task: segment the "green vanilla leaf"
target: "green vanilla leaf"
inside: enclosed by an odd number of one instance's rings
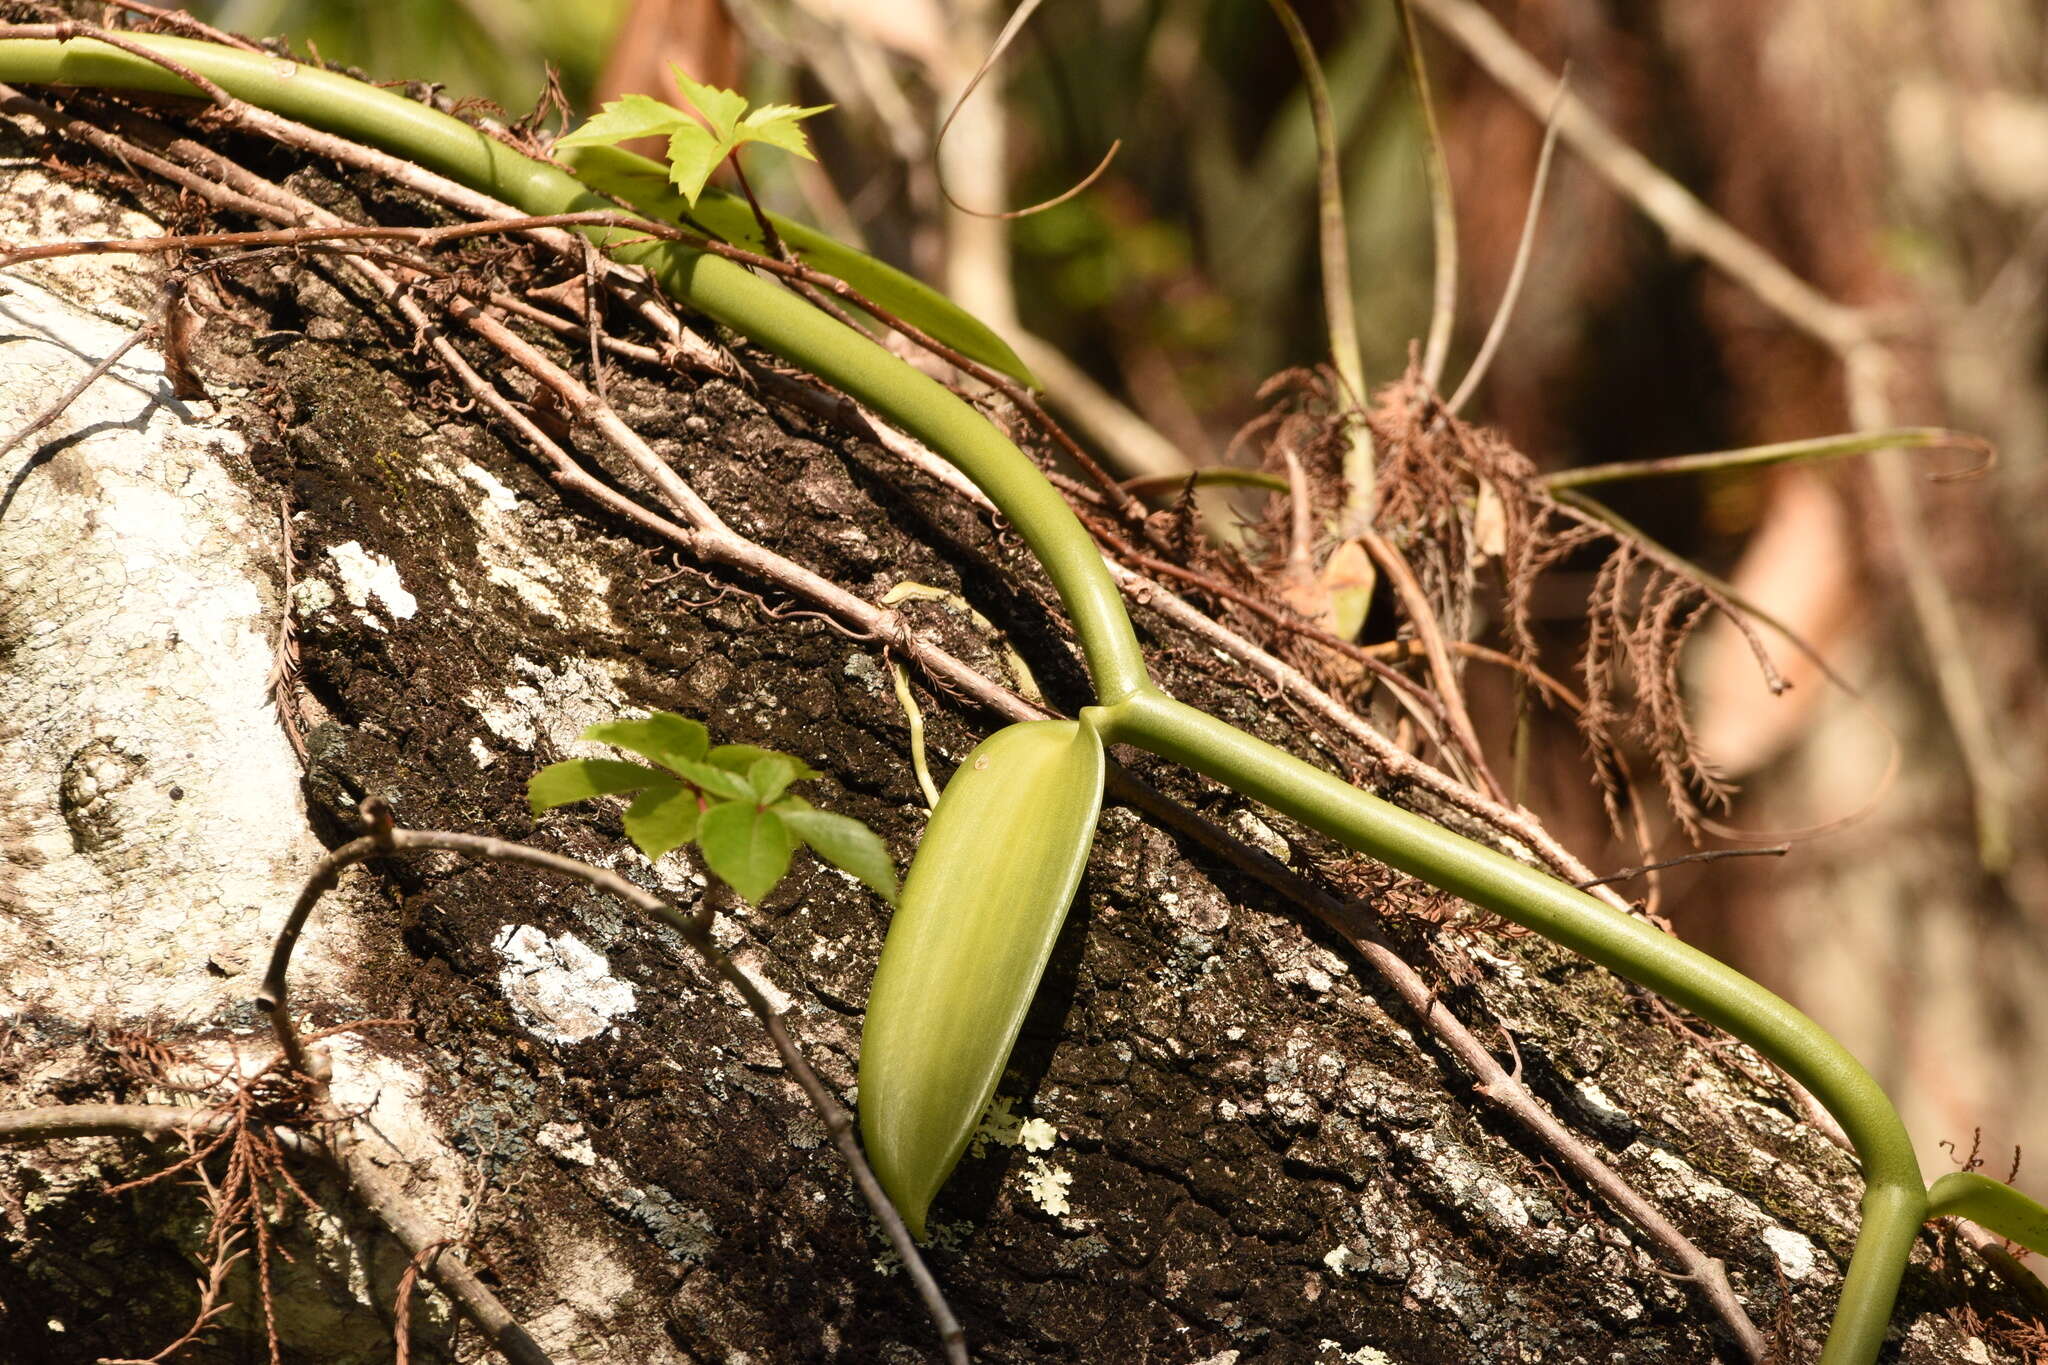
[[[849,817],[813,809],[790,798],[773,809],[789,829],[822,859],[864,883],[894,907],[898,902],[898,887],[893,861],[881,839],[865,824]]]
[[[699,126],[687,112],[645,95],[629,93],[618,100],[606,103],[601,111],[572,132],[556,140],[556,147],[613,145],[624,140],[668,134],[683,126]]]
[[[697,837],[702,803],[698,793],[671,778],[666,778],[661,785],[647,787],[627,809],[623,824],[627,835],[651,863]]]
[[[1953,1172],[1938,1178],[1928,1190],[1928,1219],[1945,1216],[1962,1216],[2036,1253],[2048,1255],[2048,1209],[2008,1185],[1970,1172]]]
[[[760,810],[750,802],[733,802],[717,805],[704,813],[699,825],[697,840],[709,869],[745,899],[758,904],[786,873],[796,844],[790,829],[775,812]]]
[[[538,771],[528,780],[529,805],[536,816],[554,807],[603,795],[622,793],[674,781],[669,775],[645,765],[610,759],[574,759],[552,764]]]
[[[701,723],[667,712],[660,712],[643,718],[600,723],[586,728],[581,736],[582,740],[614,745],[673,769],[679,763],[703,759],[709,747],[708,731]]]
[[[766,807],[780,798],[793,781],[798,780],[804,769],[799,761],[785,754],[768,753],[755,761],[748,769],[747,780],[760,804]]]
[[[768,217],[782,241],[805,263],[852,286],[860,294],[955,350],[1035,390],[1042,386],[1002,337],[947,297],[912,276],[841,243],[807,225],[770,212]],[[562,161],[580,180],[653,219],[694,229],[748,250],[766,254],[768,247],[752,208],[743,197],[708,186],[692,204],[671,185],[666,166],[615,146],[577,145],[566,147],[558,141]]]
[[[998,1083],[1080,880],[1094,835],[1105,779],[1104,748],[1094,728],[1068,720],[1012,724],[979,745],[954,774],[931,815],[889,928],[869,998],[859,1064],[859,1114],[864,1146],[876,1175],[914,1234],[922,1238],[931,1200],[960,1159]]]

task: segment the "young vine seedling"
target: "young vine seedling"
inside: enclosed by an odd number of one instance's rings
[[[599,796],[637,793],[623,818],[627,835],[652,863],[678,847],[696,843],[709,870],[749,902],[758,903],[782,880],[800,843],[895,905],[898,891],[893,862],[881,840],[861,821],[815,808],[787,788],[821,774],[793,756],[747,744],[712,745],[702,723],[665,712],[587,727],[581,739],[617,746],[651,761],[652,765],[613,759],[574,759],[549,765],[529,779],[529,801],[536,817],[555,807]]]
[[[762,105],[748,112],[745,95],[698,82],[673,63],[668,64],[679,91],[697,112],[690,112],[643,94],[630,94],[604,105],[601,112],[554,144],[558,147],[612,147],[631,139],[653,136],[667,136],[668,178],[694,209],[709,177],[724,160],[748,142],[774,146],[809,160],[816,160],[798,123],[833,106]]]

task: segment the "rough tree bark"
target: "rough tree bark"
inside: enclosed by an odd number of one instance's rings
[[[458,403],[398,320],[327,263],[290,259],[237,273],[195,352],[214,402],[170,398],[157,355],[140,349],[0,469],[0,659],[7,702],[0,747],[0,1108],[153,1095],[133,1063],[143,1034],[176,1051],[182,1075],[269,1055],[250,1002],[270,938],[321,847],[348,837],[364,794],[389,797],[402,823],[528,839],[620,870],[692,904],[702,892],[684,870],[646,867],[608,812],[528,816],[523,783],[590,723],[638,706],[701,716],[720,738],[787,749],[824,771],[816,801],[872,822],[907,860],[922,810],[883,651],[693,567],[552,485],[535,461]],[[1354,953],[1292,906],[1126,808],[1114,806],[1002,1093],[1060,1133],[1045,1153],[991,1145],[941,1195],[931,1262],[983,1361],[1706,1361],[1737,1358],[1713,1316],[1625,1224],[1473,1094],[1469,1077]],[[352,871],[300,954],[297,1006],[313,1023],[409,1019],[331,1040],[337,1091],[423,1206],[445,1221],[558,1361],[906,1361],[932,1357],[936,1339],[821,1130],[753,1021],[668,934],[579,889],[437,855]],[[1824,1330],[1853,1230],[1856,1172],[1746,1050],[1679,1031],[1635,991],[1533,938],[1507,936],[1386,875],[1376,907],[1407,957],[1558,1113],[1729,1272],[1753,1317],[1802,1360]],[[1076,656],[1027,557],[982,515],[873,446],[768,402],[742,384],[618,366],[610,379],[619,408],[737,529],[872,598],[906,578],[962,592],[1026,656],[1056,705],[1083,700]],[[0,1151],[0,1356],[51,1363],[151,1353],[191,1320],[201,1220],[189,1185],[106,1195],[103,1184],[167,1163],[137,1141],[91,1138]],[[860,1018],[886,912],[851,881],[806,864],[763,907],[724,918],[718,937],[765,984],[828,1081],[850,1100]],[[0,424],[11,429],[143,320],[161,264],[46,262],[0,280]],[[310,1184],[327,1213],[291,1215],[274,1295],[289,1360],[386,1360],[400,1254],[331,1185]],[[1957,1251],[1916,1261],[1898,1320],[1899,1361],[2020,1360],[1984,1326],[2016,1302]],[[78,176],[79,156],[12,136],[5,154],[9,239],[158,231]],[[1154,616],[1139,619],[1176,690],[1302,752],[1358,763]],[[1141,775],[1311,876],[1332,851],[1237,799],[1129,754]],[[265,682],[287,615],[301,651],[309,756],[301,773]],[[1002,678],[1001,641],[940,605],[907,606],[917,629]],[[259,1359],[263,1331],[246,1273],[230,1283],[239,1308],[185,1360]],[[923,691],[929,738],[943,770],[991,727],[986,715]],[[424,1295],[413,1358],[475,1358],[481,1348]],[[409,212],[374,185],[296,171],[302,191],[368,212]],[[278,507],[289,507],[292,592]]]

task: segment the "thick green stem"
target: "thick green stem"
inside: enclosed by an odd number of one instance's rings
[[[1358,789],[1152,688],[1129,620],[1090,536],[1028,458],[961,401],[873,343],[735,263],[661,242],[615,247],[618,257],[647,264],[675,297],[835,385],[943,454],[982,488],[1040,558],[1075,622],[1103,705],[1091,713],[1106,740],[1133,743],[1202,771],[1346,844],[1568,946],[1725,1028],[1786,1069],[1836,1117],[1856,1147],[1867,1181],[1862,1228],[1823,1365],[1867,1365],[1877,1356],[1910,1247],[1929,1204],[1909,1139],[1886,1095],[1839,1043],[1792,1007],[1727,966],[1545,874]],[[142,40],[253,104],[380,147],[537,215],[606,206],[571,177],[443,115],[391,93],[274,57],[170,38]],[[189,85],[159,66],[98,43],[0,40],[0,81],[102,86],[191,94]],[[592,233],[614,244],[622,233]]]
[[[1864,1229],[1849,1274],[1824,1365],[1865,1365],[1882,1340],[1906,1257],[1925,1211],[1925,1191],[1911,1142],[1891,1102],[1867,1071],[1827,1032],[1773,993],[1699,950],[1542,872],[1394,805],[1152,688],[1090,713],[1106,742],[1132,744],[1187,765],[1331,837],[1573,949],[1717,1024],[1780,1064],[1836,1117],[1856,1148],[1867,1182]]]

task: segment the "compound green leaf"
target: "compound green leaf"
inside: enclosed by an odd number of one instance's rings
[[[696,126],[696,121],[684,111],[645,95],[630,94],[604,105],[602,110],[570,133],[556,140],[555,147],[614,145],[620,141],[649,136],[666,135],[683,126]]]

